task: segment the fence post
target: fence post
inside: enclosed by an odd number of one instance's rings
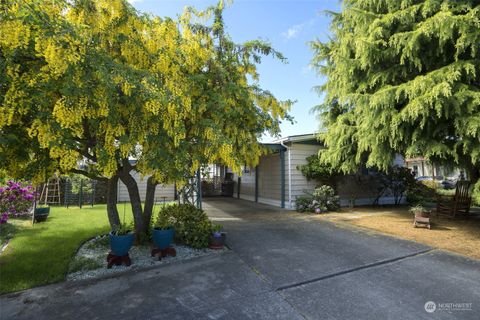
[[[79,199],[79,206],[80,210],[82,208],[83,198],[83,179],[81,179],[80,182]]]

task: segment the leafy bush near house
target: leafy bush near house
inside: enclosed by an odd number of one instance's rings
[[[300,197],[296,198],[296,210],[299,212],[315,212],[318,208],[323,212],[331,211],[335,211],[339,209],[339,197],[335,193],[334,189],[327,185],[322,185],[314,190],[314,192],[308,196]]]
[[[428,202],[435,202],[437,197],[436,187],[431,184],[428,185],[424,183],[426,181],[418,181],[406,191],[406,199],[408,203],[413,204],[424,204]]]
[[[310,196],[299,196],[301,197],[297,197],[295,203],[297,212],[309,212],[312,210],[310,209],[313,198]]]
[[[472,201],[474,205],[479,206],[480,206],[480,180],[474,185],[472,193]]]
[[[340,173],[330,165],[322,163],[319,157],[322,150],[321,150],[318,155],[312,155],[306,158],[307,164],[298,166],[297,167],[307,179],[308,180],[314,180],[319,182],[323,184],[334,185],[335,183],[335,179]]]
[[[424,204],[430,202],[437,202],[437,195],[448,196],[455,196],[455,189],[446,190],[441,188],[440,184],[436,181],[421,181],[417,182],[415,186],[407,191],[407,201],[411,204]],[[480,181],[473,186],[472,193],[472,204],[475,205],[480,206]]]
[[[175,235],[176,241],[183,243],[194,248],[204,248],[208,246],[210,236],[212,232],[212,224],[205,212],[190,204],[174,204],[172,205],[163,207],[160,211],[158,216],[172,224],[175,230]]]
[[[404,193],[416,186],[416,181],[414,175],[409,168],[394,165],[386,172],[378,172],[377,177],[378,181],[377,196],[373,204],[378,204],[379,200],[382,196],[389,195],[393,196],[395,205],[399,205],[401,203]]]

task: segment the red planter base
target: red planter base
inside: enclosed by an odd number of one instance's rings
[[[158,260],[161,260],[161,258],[168,256],[176,257],[176,251],[173,247],[169,247],[164,249],[160,249],[156,247],[151,251],[151,256],[154,257],[154,256],[158,257]]]
[[[218,249],[216,250],[223,249],[224,247],[226,238],[226,234],[225,233],[221,233],[221,237],[219,238],[215,237],[212,235],[210,236],[209,247],[211,249]]]
[[[128,254],[124,256],[118,256],[114,255],[111,253],[110,252],[107,256],[107,268],[110,269],[113,265],[117,265],[118,266],[124,264],[127,266],[130,266],[131,264],[131,260]]]

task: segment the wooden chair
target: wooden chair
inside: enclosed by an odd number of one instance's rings
[[[456,185],[456,189],[454,197],[448,196],[439,196],[437,200],[437,214],[445,214],[450,215],[454,217],[459,214],[469,215],[472,197],[471,199],[470,191],[471,181],[458,181]]]

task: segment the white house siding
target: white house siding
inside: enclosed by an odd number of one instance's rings
[[[253,201],[255,200],[255,169],[246,167],[244,171],[241,176],[235,173],[232,179],[235,181],[234,188],[234,197],[238,196],[242,199]],[[240,187],[240,194],[238,194],[238,189],[239,185],[238,180],[239,176],[241,178]]]
[[[295,199],[299,196],[305,195],[304,191],[313,191],[316,186],[316,182],[314,180],[308,181],[303,175],[301,171],[296,168],[307,163],[306,158],[312,155],[316,155],[322,146],[316,145],[295,143],[289,146],[289,151],[286,152],[285,158],[285,166],[286,184],[285,188],[286,198],[286,208],[295,209]],[[290,152],[291,198],[289,199],[289,159],[288,152]]]
[[[173,183],[168,185],[157,185],[155,193],[155,202],[161,202],[165,199],[167,201],[174,200],[174,187]],[[138,185],[141,200],[145,202],[146,193],[146,189],[147,181],[148,177],[141,177],[139,173],[135,172],[131,174],[135,179]],[[126,186],[119,180],[117,197],[118,196],[117,202],[121,202],[128,201],[130,200]]]
[[[279,152],[261,156],[258,168],[258,202],[262,203],[281,207],[281,183],[280,160]],[[248,168],[241,174],[240,193],[240,198],[246,200],[255,201],[255,178],[256,172],[255,168]],[[234,192],[234,197],[238,197],[238,175],[234,173],[234,181],[236,182]]]
[[[280,154],[278,153],[274,153],[262,156],[258,168],[258,172],[259,176],[258,181],[258,202],[268,204],[279,206],[281,206],[281,163]]]
[[[299,142],[287,144],[288,149],[285,153],[285,209],[295,209],[295,201],[297,197],[305,195],[305,191],[312,192],[318,184],[315,180],[308,181],[297,167],[307,164],[306,158],[312,155],[317,155],[322,146],[314,144],[308,144]],[[279,153],[277,152],[272,154],[261,156],[258,170],[258,202],[281,207],[281,172],[280,168],[281,162]],[[355,199],[355,204],[359,205],[372,204],[376,196],[376,188],[375,177],[368,175],[363,175],[359,177],[347,176],[337,179],[337,190],[341,200],[340,203],[343,206],[348,206],[351,199]],[[255,168],[249,168],[241,177],[240,198],[252,201],[255,201]],[[405,165],[403,157],[399,155],[395,157],[394,164],[401,166]],[[393,203],[393,198],[389,197],[382,197],[379,202],[381,204]],[[238,195],[237,183],[236,185],[234,196]],[[238,180],[238,174],[234,176],[236,183]]]
[[[297,144],[293,144],[290,149],[291,181],[291,207],[289,199],[289,170],[288,151],[285,152],[285,208],[293,208],[295,207],[295,200],[296,196],[303,195],[305,190],[313,190],[316,186],[315,181],[308,181],[297,168],[297,166],[307,164],[306,158],[311,155],[317,154],[320,147],[319,145]],[[258,169],[259,178],[258,179],[258,202],[281,207],[281,163],[280,154],[276,152],[261,157]],[[250,168],[241,177],[240,198],[253,201],[255,200],[255,168]],[[234,179],[238,182],[238,175],[234,175]],[[237,188],[233,196],[237,196]]]

